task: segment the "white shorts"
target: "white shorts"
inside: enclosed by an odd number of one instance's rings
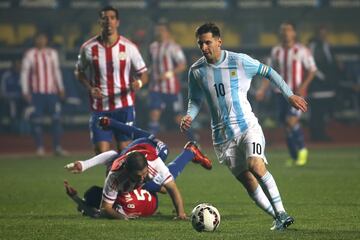
[[[220,144],[214,146],[215,152],[220,163],[227,165],[231,172],[236,177],[244,171],[248,170],[248,166],[247,159],[250,157],[261,157],[266,164],[268,163],[264,154],[265,148],[265,140],[263,132],[260,125],[256,124],[250,128],[243,134],[227,142]]]

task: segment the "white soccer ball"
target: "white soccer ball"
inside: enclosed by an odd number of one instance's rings
[[[207,232],[211,232],[215,231],[218,227],[220,223],[220,216],[219,211],[215,207],[210,204],[206,203],[204,203],[197,205],[192,211],[191,215],[191,219],[192,225],[195,230],[199,232],[205,231]]]

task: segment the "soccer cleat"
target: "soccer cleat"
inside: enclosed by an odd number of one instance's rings
[[[198,147],[195,142],[189,141],[183,148],[191,151],[194,153],[194,157],[192,161],[195,163],[199,163],[204,168],[209,170],[212,169],[212,164],[211,160],[202,153]]]
[[[103,129],[108,129],[110,124],[110,118],[109,118],[105,116],[101,117],[99,119],[98,125]]]
[[[295,163],[296,166],[304,166],[307,162],[308,154],[308,150],[306,148],[302,148],[304,149],[299,150],[298,154],[298,158]]]
[[[270,230],[277,230],[281,231],[287,229],[290,225],[294,223],[294,218],[290,216],[285,212],[279,212],[281,213],[277,214],[275,221],[273,223],[272,228],[271,226]]]

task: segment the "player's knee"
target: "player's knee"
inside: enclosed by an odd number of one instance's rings
[[[266,168],[263,159],[260,157],[249,157],[248,160],[248,167],[250,172],[253,173],[255,177],[259,177],[264,175],[266,171]]]
[[[290,128],[294,128],[299,122],[299,118],[295,116],[290,116],[292,117],[288,117],[286,121],[287,126]]]
[[[111,150],[110,143],[102,141],[103,142],[100,142],[96,144],[95,143],[94,150],[96,154],[101,154],[99,153],[105,152]]]

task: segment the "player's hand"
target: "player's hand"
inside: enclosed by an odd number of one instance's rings
[[[65,100],[66,97],[65,92],[64,90],[60,90],[58,94],[61,100]]]
[[[160,81],[164,81],[173,77],[174,77],[174,72],[172,71],[168,71],[166,72],[162,74],[161,73]]]
[[[67,180],[64,180],[64,185],[66,192],[66,193],[69,197],[73,197],[77,195],[77,191],[72,187],[70,186]]]
[[[64,166],[64,168],[73,173],[77,174],[82,172],[82,166],[80,162],[79,161],[75,161],[77,162],[70,163]]]
[[[192,119],[190,115],[188,115],[184,116],[181,120],[180,125],[180,129],[183,133],[183,131],[188,131],[191,126],[192,122]]]
[[[133,215],[129,214],[123,217],[127,220],[134,220],[139,218],[139,216],[137,215]]]
[[[101,89],[97,87],[92,87],[90,90],[90,92],[91,96],[95,98],[100,99],[102,98]]]
[[[186,215],[185,213],[181,214],[177,215],[179,216],[174,217],[174,220],[188,220],[189,219]]]
[[[306,100],[301,97],[296,95],[293,95],[289,97],[289,103],[294,107],[297,109],[303,111],[301,112],[305,112],[307,111],[307,107],[308,103],[307,104]]]
[[[139,90],[141,87],[142,89],[143,83],[141,79],[133,79],[135,80],[131,82],[131,89],[135,91]]]

